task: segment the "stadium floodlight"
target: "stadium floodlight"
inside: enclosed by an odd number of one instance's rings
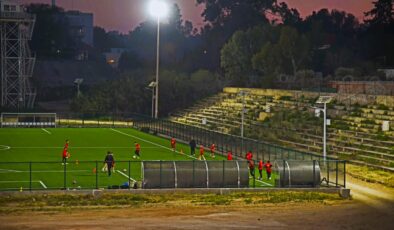
[[[326,161],[327,151],[327,104],[331,102],[333,98],[332,96],[321,96],[317,99],[316,104],[323,104],[324,106],[323,110],[319,110],[322,111],[324,116],[323,121],[324,119],[323,128],[323,155],[324,161]]]
[[[158,116],[158,110],[159,90],[159,62],[160,34],[160,19],[166,17],[169,11],[168,6],[168,4],[163,0],[152,0],[149,4],[149,11],[151,15],[157,19],[157,34],[156,55],[156,77],[155,96],[156,94],[155,101],[155,117],[157,120]]]
[[[80,92],[80,86],[82,83],[84,79],[82,78],[77,78],[74,80],[74,84],[78,85],[77,86],[77,97],[79,97],[81,93]]]
[[[166,17],[168,13],[168,6],[166,2],[162,0],[152,0],[149,4],[149,12],[153,17],[162,18]]]

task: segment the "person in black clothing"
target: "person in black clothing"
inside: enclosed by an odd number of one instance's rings
[[[195,155],[195,153],[196,143],[194,139],[192,139],[189,143],[189,144],[191,151],[191,155]]]
[[[114,166],[115,162],[114,158],[111,152],[109,151],[108,151],[104,161],[104,164],[107,164],[108,174],[108,176],[111,176],[112,168]]]

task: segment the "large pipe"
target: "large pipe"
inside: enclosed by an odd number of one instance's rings
[[[154,188],[223,188],[221,187],[231,188],[248,187],[249,183],[249,174],[247,161],[142,161],[143,188],[149,189]]]
[[[295,161],[279,160],[274,161],[274,171],[278,174],[279,178],[277,180],[277,186],[282,187],[316,187],[320,186],[321,177],[320,174],[320,169],[319,165],[317,161]]]

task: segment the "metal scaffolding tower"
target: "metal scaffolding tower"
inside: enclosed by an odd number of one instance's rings
[[[27,42],[31,39],[35,22],[35,16],[22,11],[20,6],[15,6],[13,10],[5,11],[1,8],[0,15],[0,32],[1,44],[0,48],[1,56],[1,106],[4,107],[21,109],[26,108],[33,108],[36,94],[33,90],[29,81],[32,76],[35,62],[35,58],[32,55]],[[1,2],[3,7],[5,1]]]

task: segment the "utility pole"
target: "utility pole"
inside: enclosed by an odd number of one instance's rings
[[[331,96],[320,96],[316,102],[318,104],[323,104],[323,110],[320,109],[318,110],[323,112],[324,123],[323,121],[323,158],[325,163],[327,156],[327,104],[331,102],[333,97]]]

